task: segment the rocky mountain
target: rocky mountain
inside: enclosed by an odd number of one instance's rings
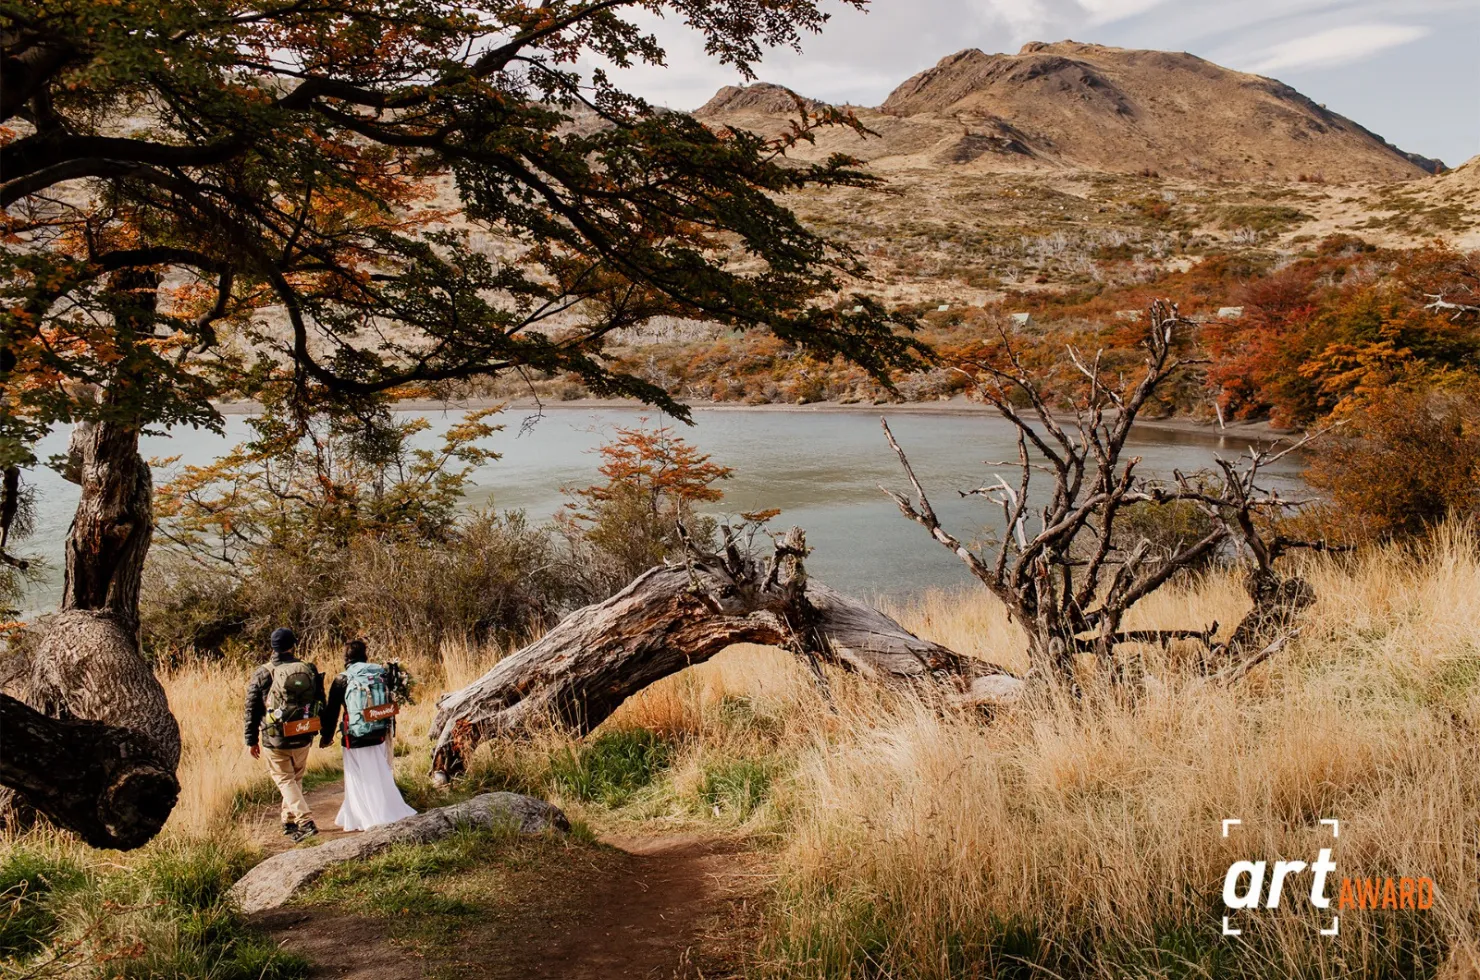
[[[720,89],[713,98],[696,112],[696,116],[713,118],[725,115],[746,113],[795,115],[798,105],[810,110],[820,105],[815,100],[807,99],[783,86],[762,82],[746,86],[726,86]]]
[[[859,118],[879,136],[862,142],[855,134],[836,131],[820,135],[815,154],[842,151],[870,160],[877,169],[961,168],[1000,171],[1085,170],[1210,179],[1295,181],[1300,178],[1336,182],[1404,180],[1426,176],[1438,163],[1401,151],[1358,124],[1316,103],[1279,81],[1227,69],[1189,54],[1125,49],[1064,41],[1030,43],[1015,55],[963,50],[903,82],[876,108],[855,108]],[[795,109],[799,96],[780,86],[761,84],[723,89],[695,114],[705,120],[757,130],[776,130]]]

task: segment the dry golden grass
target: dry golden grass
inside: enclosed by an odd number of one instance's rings
[[[239,794],[267,780],[264,763],[249,757],[242,740],[242,696],[250,671],[218,663],[199,662],[161,674],[161,679],[181,728],[180,800],[167,825],[167,831],[200,838],[220,831],[230,818],[232,804]],[[311,753],[310,768],[339,767],[337,750]]]
[[[740,646],[633,697],[604,727],[658,730],[679,746],[662,785],[614,814],[550,790],[558,802],[589,821],[712,821],[772,837],[783,851],[765,961],[784,975],[948,977],[1014,973],[1025,958],[1066,976],[1413,976],[1430,974],[1441,959],[1454,971],[1480,957],[1475,937],[1480,802],[1480,543],[1472,530],[1451,529],[1421,556],[1394,550],[1308,566],[1320,598],[1293,648],[1231,689],[1210,688],[1196,676],[1187,650],[1145,651],[1158,686],[1135,706],[1104,698],[1082,707],[1020,708],[984,725],[975,717],[945,715],[834,674],[829,706],[804,667],[777,649]],[[1425,912],[1347,911],[1337,941],[1315,934],[1322,923],[1303,900],[1251,917],[1237,942],[1218,936],[1223,875],[1234,859],[1305,859],[1330,842],[1323,817],[1342,820],[1333,895],[1342,877],[1429,876],[1438,884],[1435,908]],[[183,798],[168,832],[197,836],[225,827],[235,795],[264,777],[240,746],[239,696],[246,670],[199,664],[170,673],[165,682],[184,726]],[[1023,669],[1022,634],[984,592],[938,592],[890,610],[912,629],[973,655]],[[421,684],[419,702],[400,717],[401,775],[418,779],[426,768],[427,731],[439,692],[474,680],[503,653],[469,644],[444,644],[439,651],[375,650],[407,661]],[[1247,605],[1235,575],[1217,575],[1157,594],[1136,610],[1135,625],[1234,624]],[[780,774],[763,811],[721,816],[693,803],[708,773],[737,761],[758,760]],[[553,753],[572,742],[554,734],[524,744],[491,747],[493,764],[537,779]],[[323,650],[312,658],[332,675],[338,652]],[[314,752],[313,766],[337,766],[338,751]],[[1221,838],[1220,820],[1243,820],[1233,837]]]
[[[1369,556],[1349,568],[1325,561],[1310,568],[1321,596],[1301,641],[1284,659],[1232,690],[1209,688],[1165,657],[1156,665],[1167,686],[1133,708],[1108,702],[1080,711],[1021,710],[988,726],[910,706],[863,720],[853,739],[820,739],[802,762],[794,790],[776,947],[789,975],[971,976],[978,969],[1014,970],[1021,955],[1073,975],[1425,976],[1440,957],[1473,968],[1477,893],[1474,829],[1480,822],[1480,751],[1474,735],[1480,720],[1480,542],[1468,531],[1451,531],[1422,562],[1394,551]],[[1219,936],[1222,877],[1234,859],[1311,859],[1329,840],[1326,817],[1341,819],[1333,897],[1342,877],[1431,876],[1438,885],[1435,907],[1427,912],[1350,911],[1342,915],[1339,941],[1317,936],[1318,919],[1303,901],[1257,913],[1237,942]],[[1141,611],[1143,623],[1234,622],[1241,609],[1235,582],[1217,576],[1188,590],[1167,591]],[[953,606],[931,599],[903,617],[938,639],[972,634],[984,617],[989,629],[977,642],[993,660],[1013,657],[1015,639],[967,599]],[[1243,826],[1225,841],[1219,822],[1241,818]]]

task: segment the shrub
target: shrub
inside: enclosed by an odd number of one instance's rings
[[[550,528],[532,527],[522,513],[475,512],[454,523],[437,543],[360,536],[338,546],[303,539],[298,546],[273,546],[254,551],[238,572],[230,574],[199,566],[189,558],[166,550],[152,554],[140,607],[145,643],[155,655],[224,650],[233,639],[262,648],[272,628],[290,621],[305,638],[336,638],[349,633],[385,639],[413,637],[434,649],[442,638],[518,639],[547,625],[566,610],[591,599],[585,573],[573,563]]]
[[[1353,419],[1353,431],[1343,438],[1316,443],[1307,481],[1328,494],[1332,505],[1322,514],[1331,531],[1346,535],[1390,537],[1419,534],[1451,517],[1465,517],[1480,512],[1480,394],[1473,389],[1463,392],[1416,391],[1399,388],[1373,394]]]
[[[160,490],[155,504],[162,547],[152,554],[141,611],[145,641],[154,652],[221,651],[235,636],[259,646],[273,626],[289,622],[309,639],[351,632],[423,637],[432,644],[447,636],[485,640],[495,633],[524,634],[542,627],[579,595],[552,533],[530,527],[521,514],[459,513],[474,468],[497,457],[478,444],[499,428],[485,421],[494,409],[471,413],[444,433],[436,449],[421,445],[426,419],[399,419],[384,408],[349,421],[305,422],[271,401],[251,423],[256,436],[208,466],[187,466]]]
[[[1296,209],[1285,206],[1239,205],[1222,209],[1221,220],[1222,227],[1226,229],[1247,228],[1260,233],[1282,231],[1292,226],[1311,220],[1311,216]]]
[[[326,433],[332,465],[303,448],[307,437],[270,413],[254,422],[260,436],[211,466],[191,467],[160,491],[160,534],[169,544],[151,553],[141,604],[143,642],[156,657],[227,651],[234,642],[262,648],[271,629],[288,622],[306,639],[336,640],[349,633],[388,639],[416,638],[434,649],[443,639],[522,640],[575,607],[608,597],[640,573],[682,551],[679,521],[700,546],[713,546],[717,523],[695,508],[723,497],[715,484],[731,474],[665,427],[618,429],[618,438],[601,449],[603,483],[568,492],[573,500],[554,526],[533,527],[521,512],[456,515],[473,465],[492,456],[473,444],[493,430],[478,412],[445,434],[440,452],[415,448],[411,441],[425,423],[380,419],[363,431]],[[283,470],[284,487],[264,475]]]
[[[171,657],[198,651],[220,651],[232,640],[246,632],[253,615],[240,577],[222,569],[202,565],[182,553],[157,547],[151,551],[145,567],[140,606],[141,632],[146,648],[158,657]]]
[[[547,624],[580,596],[553,535],[547,529],[532,527],[521,513],[475,513],[452,527],[440,542],[401,541],[361,538],[335,549],[274,549],[261,555],[245,586],[254,636],[265,636],[272,626],[287,619],[309,635],[331,636],[355,633],[385,637],[418,637],[433,645],[443,637],[469,637],[483,641],[495,636],[522,636]]]

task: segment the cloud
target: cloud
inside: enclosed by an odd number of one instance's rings
[[[1360,60],[1387,48],[1403,45],[1428,35],[1431,31],[1426,27],[1377,23],[1364,23],[1343,26],[1272,45],[1250,66],[1253,71],[1264,72],[1294,68],[1298,69],[1325,68]]]
[[[1078,0],[1078,6],[1090,15],[1092,24],[1107,24],[1135,16],[1162,4],[1166,0]]]

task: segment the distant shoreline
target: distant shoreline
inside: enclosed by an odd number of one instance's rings
[[[717,412],[859,413],[881,415],[949,415],[960,416],[996,413],[992,406],[957,396],[945,401],[886,403],[846,403],[823,401],[802,404],[770,403],[752,405],[736,403],[700,403],[689,406],[694,413]],[[394,403],[397,411],[436,413],[470,411],[504,404],[510,412],[617,410],[661,412],[657,408],[630,399],[598,398],[538,402],[530,398],[504,399],[480,397],[447,401],[427,399],[410,399]],[[1291,434],[1290,430],[1277,429],[1265,421],[1232,423],[1223,428],[1186,417],[1143,418],[1136,423],[1138,427],[1199,436],[1211,439],[1240,438],[1265,441]],[[217,403],[216,409],[227,416],[254,414],[258,409],[257,403],[249,401]]]

